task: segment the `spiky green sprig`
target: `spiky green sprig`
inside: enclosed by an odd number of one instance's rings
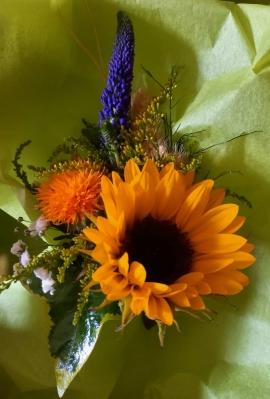
[[[14,160],[12,160],[12,162],[14,166],[14,170],[16,174],[16,175],[22,182],[26,188],[27,189],[33,194],[35,194],[35,187],[31,184],[29,183],[28,179],[27,174],[22,168],[22,164],[19,163],[19,160],[21,156],[23,149],[31,143],[31,140],[28,140],[20,145],[17,149],[15,155]]]
[[[235,192],[231,192],[231,190],[230,189],[226,189],[226,193],[225,196],[232,196],[230,197],[238,199],[241,203],[245,203],[251,210],[252,208],[252,203],[245,197]]]
[[[65,280],[65,273],[68,268],[76,262],[78,257],[82,255],[83,254],[78,251],[78,249],[86,249],[86,241],[77,237],[76,236],[73,240],[75,245],[70,247],[71,248],[65,248],[61,250],[60,259],[63,261],[62,264],[58,269],[57,279],[59,283],[63,283]],[[81,269],[81,266],[77,269]]]

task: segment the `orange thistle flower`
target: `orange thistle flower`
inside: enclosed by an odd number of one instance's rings
[[[101,177],[103,172],[86,169],[84,170],[67,170],[60,174],[54,174],[50,176],[48,181],[43,181],[37,191],[36,197],[40,202],[36,207],[41,210],[46,219],[57,225],[65,223],[69,225],[78,223],[81,219],[85,219],[85,215],[95,213],[97,210],[102,208],[100,203]]]

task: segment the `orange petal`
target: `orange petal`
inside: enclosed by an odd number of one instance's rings
[[[254,245],[250,243],[246,243],[243,247],[240,248],[241,251],[250,253],[255,247]]]
[[[174,170],[174,164],[175,163],[171,162],[167,164],[160,170],[159,175],[159,179],[161,180],[166,174],[172,172],[170,171]]]
[[[232,252],[233,253],[207,254],[200,254],[200,256],[196,256],[194,260],[194,265],[198,262],[204,261],[202,262],[211,261],[219,261],[232,259],[233,261],[234,262],[225,267],[232,269],[230,268],[237,269],[242,269],[247,267],[254,263],[256,259],[254,256],[246,252],[242,252],[242,248],[241,247],[240,251]]]
[[[171,309],[168,303],[165,299],[159,297],[158,299],[156,296],[157,312],[157,319],[161,321],[167,325],[172,325],[173,321],[173,317]]]
[[[236,270],[228,270],[226,269],[219,274],[221,274],[226,276],[234,280],[239,283],[244,287],[248,285],[250,281],[250,279],[245,274],[240,272]]]
[[[131,184],[135,194],[135,216],[137,220],[141,220],[145,218],[151,211],[154,205],[155,201],[155,185],[151,178],[150,174],[144,171],[137,175],[134,179]]]
[[[97,227],[101,234],[102,233],[104,235],[114,239],[116,235],[116,229],[114,225],[106,218],[100,216],[98,217],[97,218]]]
[[[122,183],[123,183],[123,181],[119,175],[119,174],[113,171],[112,173],[112,177],[113,185],[115,185],[117,188],[119,184]]]
[[[204,277],[203,273],[199,272],[193,272],[186,274],[182,276],[178,279],[177,279],[176,283],[183,283],[189,285],[194,285],[196,284],[204,278]]]
[[[118,261],[118,264],[119,272],[126,277],[127,277],[129,269],[129,259],[128,254],[126,251]]]
[[[184,195],[185,191],[185,184],[183,176],[173,169],[165,175],[159,183],[155,190],[156,196],[156,201],[151,213],[154,218],[158,220],[167,220],[173,217],[177,212],[183,200]]]
[[[146,282],[148,283],[145,283],[145,286],[151,289],[152,293],[156,295],[167,293],[172,291],[171,290],[169,286],[161,283],[150,282]]]
[[[118,187],[117,199],[117,218],[119,218],[122,212],[124,212],[125,218],[126,228],[131,228],[133,224],[135,215],[135,194],[133,189],[129,184],[125,183],[121,183]]]
[[[205,278],[204,281],[206,283],[207,283],[211,290],[211,293],[216,294],[225,295],[227,294],[227,290],[223,285],[216,281],[213,281],[209,279]]]
[[[135,261],[131,263],[128,275],[128,277],[130,284],[137,285],[141,287],[142,287],[145,281],[146,277],[146,271],[144,267],[141,263]]]
[[[138,285],[133,286],[131,292],[132,295],[136,297],[143,298],[149,297],[151,293],[151,289],[145,284],[141,287]]]
[[[92,252],[92,258],[96,260],[98,263],[103,264],[108,263],[110,259],[110,257],[106,247],[107,246],[103,244],[105,243],[101,243],[97,245]]]
[[[116,196],[116,193],[113,185],[109,179],[105,176],[102,176],[101,183],[101,196],[103,200],[106,212],[107,215],[110,220],[117,220]]]
[[[208,275],[207,277],[207,281],[209,285],[209,280],[219,284],[226,289],[226,295],[233,295],[238,293],[242,291],[243,290],[243,286],[237,282],[232,279],[227,277],[227,276],[220,275],[216,273],[217,274]]]
[[[218,259],[205,260],[195,261],[192,267],[192,271],[200,272],[204,274],[204,275],[215,272],[227,266],[233,262],[233,259],[220,259],[216,258]]]
[[[159,173],[157,168],[155,164],[152,160],[148,159],[145,164],[142,170],[142,172],[148,172],[148,173],[150,176],[152,182],[153,182],[155,188],[158,184],[160,179],[159,177]]]
[[[152,294],[145,302],[145,307],[144,309],[146,314],[148,318],[153,319],[157,319],[157,305],[155,297]]]
[[[170,300],[174,302],[177,306],[182,307],[189,307],[190,305],[189,299],[187,297],[185,293],[186,292],[180,292],[175,295],[170,297]]]
[[[221,188],[219,189],[217,189],[210,193],[209,200],[205,211],[207,211],[217,206],[221,205],[225,197],[226,191],[225,189]]]
[[[186,190],[187,190],[191,187],[194,180],[195,171],[194,170],[189,172],[188,172],[184,175],[186,186]]]
[[[247,240],[243,237],[231,234],[217,234],[199,242],[194,242],[192,246],[194,250],[203,253],[225,253],[232,252],[236,251],[244,245]]]
[[[175,284],[173,284],[169,286],[171,290],[171,292],[165,294],[161,294],[162,297],[169,297],[176,294],[176,293],[184,291],[187,287],[187,284],[179,283]]]
[[[144,310],[146,303],[148,300],[148,298],[141,298],[133,297],[132,300],[130,307],[134,314],[138,315]]]
[[[127,183],[131,183],[132,181],[136,176],[136,175],[140,173],[140,170],[137,164],[136,164],[132,159],[128,161],[125,166],[124,173],[125,182]]]
[[[231,234],[235,232],[241,228],[244,223],[246,219],[245,217],[241,216],[237,216],[228,227],[225,228],[222,232],[222,233]]]
[[[196,224],[189,232],[189,238],[195,241],[199,241],[207,236],[211,235],[216,234],[222,231],[232,223],[238,214],[239,206],[232,204],[225,204],[214,208],[203,214]]]
[[[198,297],[192,298],[188,301],[190,301],[190,307],[195,310],[201,310],[205,309],[205,305],[201,297],[200,296],[196,296]]]
[[[196,223],[198,219],[203,213],[209,197],[209,194],[212,188],[212,182],[210,185],[209,181],[205,181],[198,185],[196,185],[197,187],[191,191],[184,201],[176,217],[176,224],[178,228],[182,229],[182,231],[187,231]]]
[[[107,299],[111,301],[114,301],[119,300],[126,297],[130,294],[130,287],[125,287],[121,290],[116,290],[107,294]]]
[[[98,282],[103,279],[105,280],[107,277],[111,276],[114,271],[115,271],[117,267],[116,265],[109,264],[105,264],[101,266],[93,273],[92,278],[94,281]]]
[[[122,212],[118,221],[117,228],[115,234],[115,238],[119,247],[122,246],[123,243],[125,238],[126,230],[126,225],[124,212]]]
[[[211,290],[209,286],[206,282],[202,281],[200,281],[200,282],[196,284],[196,288],[198,292],[199,295],[206,295],[212,292],[211,291]]]

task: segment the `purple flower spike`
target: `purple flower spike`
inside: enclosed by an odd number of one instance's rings
[[[118,23],[117,31],[112,56],[109,65],[109,72],[107,82],[107,86],[104,90],[101,97],[101,101],[104,107],[102,111],[100,111],[100,119],[99,124],[105,121],[110,122],[118,131],[122,124],[125,128],[129,128],[129,120],[128,115],[130,107],[131,97],[131,91],[133,75],[134,51],[134,33],[132,24],[130,19],[125,12],[120,11],[117,15]]]

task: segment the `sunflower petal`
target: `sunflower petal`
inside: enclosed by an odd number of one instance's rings
[[[200,296],[196,296],[198,297],[192,298],[188,301],[190,301],[190,307],[195,310],[201,310],[205,309],[205,305],[201,297]]]
[[[118,187],[117,200],[117,218],[119,218],[122,212],[124,212],[125,218],[126,227],[131,228],[133,224],[135,215],[135,194],[133,189],[129,184],[125,183],[120,183]]]
[[[166,174],[171,173],[172,170],[174,170],[174,164],[175,163],[171,162],[167,164],[160,170],[159,175],[159,179],[161,180]]]
[[[110,257],[106,247],[104,244],[105,243],[101,243],[97,245],[96,246],[92,252],[92,258],[96,260],[98,263],[103,264],[107,263],[110,261]]]
[[[103,200],[107,216],[110,219],[112,219],[112,221],[117,220],[116,196],[116,193],[113,185],[109,179],[105,176],[102,176],[101,183],[102,193],[101,191],[101,196]]]
[[[152,282],[148,282],[144,284],[146,285],[145,286],[150,288],[153,294],[156,295],[167,293],[172,291],[171,290],[169,286],[161,283]]]
[[[177,279],[176,283],[183,283],[189,285],[194,285],[196,284],[204,278],[204,277],[203,273],[199,272],[193,272],[186,274]]]
[[[148,159],[145,164],[142,170],[142,172],[148,172],[149,175],[154,186],[155,188],[158,184],[160,179],[159,177],[159,173],[158,170],[156,166],[152,160]]]
[[[134,314],[138,315],[144,310],[146,303],[148,300],[148,298],[145,298],[133,297],[132,300],[130,307]]]
[[[188,172],[184,175],[186,186],[187,191],[190,187],[191,187],[194,180],[195,172],[195,170]]]
[[[211,290],[209,286],[206,282],[202,281],[200,281],[200,282],[196,284],[196,288],[198,292],[199,295],[206,295],[211,293]]]
[[[242,291],[243,290],[243,286],[236,281],[226,276],[216,273],[207,276],[208,283],[209,285],[209,280],[219,284],[226,289],[226,295],[233,295],[238,293]]]
[[[186,292],[180,292],[170,297],[170,300],[174,302],[177,306],[182,307],[189,307],[190,305],[189,299],[187,297],[185,293]]]
[[[120,183],[123,183],[123,181],[119,175],[119,174],[114,171],[112,173],[112,177],[113,185],[117,187],[118,187]]]
[[[185,191],[185,184],[183,176],[173,169],[165,175],[159,183],[155,190],[156,194],[156,201],[151,213],[154,218],[158,220],[168,220],[174,216],[177,212],[183,200],[184,195]]]
[[[126,277],[127,277],[129,269],[129,261],[128,254],[126,251],[118,261],[118,268],[120,273]]]
[[[192,246],[194,250],[203,253],[225,253],[232,252],[236,251],[244,245],[247,240],[241,236],[230,234],[217,234],[212,236],[211,236],[204,240],[198,242],[194,242]]]
[[[99,216],[98,218],[97,216],[97,227],[100,232],[101,233],[105,236],[109,236],[109,237],[114,239],[116,235],[116,229],[114,225],[107,219],[103,217]]]
[[[232,223],[225,228],[222,232],[222,233],[227,234],[231,234],[235,232],[241,228],[245,222],[246,218],[242,216],[236,216],[236,217],[232,222]]]
[[[144,309],[146,314],[148,318],[153,319],[157,319],[157,305],[156,300],[154,296],[155,295],[151,295],[145,302],[145,307]]]
[[[208,203],[206,207],[206,211],[207,211],[217,206],[221,205],[225,197],[226,191],[225,189],[221,188],[219,189],[217,189],[210,193]]]
[[[155,188],[154,183],[151,179],[151,177],[148,172],[143,171],[143,172],[137,175],[133,180],[131,184],[134,190],[135,194],[135,206],[136,210],[135,216],[137,220],[141,220],[145,218],[151,211],[154,205],[155,201]]]
[[[233,259],[220,259],[216,258],[218,259],[205,260],[195,261],[192,267],[192,271],[196,272],[200,272],[204,274],[204,275],[215,272],[219,270],[224,268],[230,264],[233,263]]]
[[[136,176],[136,175],[140,173],[140,170],[137,164],[136,164],[132,159],[128,161],[125,166],[124,173],[125,182],[127,183],[131,183],[132,181]]]
[[[137,285],[141,287],[142,287],[145,281],[146,277],[146,271],[144,267],[141,263],[135,261],[131,263],[128,275],[128,277],[130,284]]]
[[[219,233],[229,226],[234,220],[238,214],[239,206],[232,204],[225,204],[214,208],[203,214],[196,224],[189,232],[189,237],[194,241],[199,241],[207,236]]]
[[[131,290],[129,286],[127,286],[120,290],[116,290],[111,292],[107,294],[107,299],[111,301],[116,301],[126,297],[130,294],[130,290]]]
[[[206,180],[200,184],[194,189],[191,190],[191,191],[184,201],[177,215],[175,220],[177,227],[183,231],[187,231],[196,223],[198,219],[203,214],[206,205],[208,201],[210,191],[211,191],[213,183]]]
[[[250,243],[247,243],[243,245],[244,246],[240,248],[241,251],[249,253],[256,247],[254,245]]]
[[[116,269],[117,267],[118,266],[108,263],[101,266],[94,272],[92,276],[92,280],[99,282],[99,281],[104,279],[105,281],[107,278],[107,277],[111,276]]]
[[[158,297],[156,297],[157,311],[157,319],[161,321],[167,325],[172,325],[173,321],[173,317],[171,309],[168,303],[165,299]]]

